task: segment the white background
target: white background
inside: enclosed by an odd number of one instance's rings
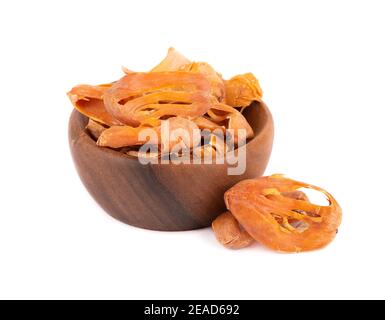
[[[251,298],[385,298],[384,251],[385,241],[384,176],[385,44],[385,9],[383,1],[224,1],[37,1],[2,1],[0,5],[0,86],[1,90],[0,229],[0,298]],[[326,188],[339,200],[344,212],[343,224],[335,241],[323,251],[294,255],[281,255],[258,246],[235,252],[224,249],[216,241],[210,229],[179,233],[165,233],[146,231],[127,226],[112,219],[95,204],[78,179],[70,156],[67,139],[67,122],[72,108],[65,94],[74,85],[80,83],[103,83],[120,78],[120,65],[136,70],[148,70],[163,58],[169,46],[173,46],[193,60],[208,61],[226,77],[250,71],[258,77],[265,92],[265,99],[275,117],[276,137],[272,157],[266,174],[279,173]]]

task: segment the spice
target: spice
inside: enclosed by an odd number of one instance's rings
[[[252,74],[239,75],[227,81],[210,65],[204,62],[192,62],[171,47],[165,59],[149,72],[134,72],[126,68],[122,69],[125,74],[120,80],[112,83],[94,86],[88,85],[77,85],[67,94],[76,109],[85,116],[99,124],[105,126],[105,130],[94,130],[95,124],[90,122],[89,131],[92,137],[97,140],[97,145],[101,147],[108,147],[121,150],[122,148],[131,155],[141,155],[136,148],[146,142],[139,139],[140,133],[144,130],[149,128],[159,132],[162,121],[169,121],[177,124],[174,129],[189,129],[195,126],[201,130],[223,132],[227,129],[234,129],[233,142],[238,145],[238,129],[244,129],[246,133],[246,138],[252,138],[254,134],[253,130],[241,111],[256,101],[260,101],[262,94],[258,81]],[[210,145],[199,146],[198,153],[214,152],[214,158],[218,150]],[[190,153],[197,152],[194,143],[189,143]]]
[[[226,247],[232,249],[239,249],[250,246],[255,241],[243,228],[229,211],[227,211],[219,216],[213,223],[212,226],[216,237],[219,242]]]
[[[334,238],[341,223],[342,213],[340,206],[330,193],[318,187],[286,178],[281,175],[273,175],[273,176],[247,180],[242,181],[226,192],[224,197],[227,208],[238,222],[254,240],[276,251],[283,252],[299,252],[319,249],[329,244]],[[234,227],[227,227],[231,219],[220,217],[215,224],[214,233],[220,231],[219,237],[221,243],[225,244],[227,240],[234,238]],[[329,206],[321,206],[312,204],[304,193],[296,189],[309,188],[321,192],[326,196],[329,202]],[[219,222],[224,225],[219,227]]]

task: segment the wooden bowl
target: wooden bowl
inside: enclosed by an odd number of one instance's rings
[[[268,162],[272,147],[274,130],[272,117],[265,103],[255,103],[247,109],[245,115],[255,132],[255,137],[246,144],[247,156],[247,162],[246,172],[239,176],[227,174],[228,164],[153,164],[143,165],[135,158],[111,149],[98,147],[85,129],[88,119],[75,110],[72,113],[69,124],[69,142],[74,162],[81,180],[89,192],[100,206],[108,213],[115,218],[130,225],[147,229],[163,231],[177,231],[197,229],[210,226],[213,220],[226,209],[223,198],[224,192],[243,179],[259,177],[263,174]]]

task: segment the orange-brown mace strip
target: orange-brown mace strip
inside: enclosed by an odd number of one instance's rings
[[[250,105],[255,101],[261,101],[262,91],[256,78],[250,73],[236,76],[227,81],[206,62],[192,62],[186,58],[174,49],[170,48],[165,59],[149,72],[134,72],[124,68],[125,76],[116,82],[96,86],[86,85],[79,85],[73,88],[68,94],[72,103],[77,110],[94,122],[89,125],[90,129],[95,128],[97,123],[101,124],[107,130],[102,130],[96,135],[92,136],[98,140],[97,145],[101,147],[119,148],[136,147],[144,143],[138,139],[140,132],[145,129],[152,128],[156,131],[163,120],[169,120],[173,123],[185,124],[189,130],[192,120],[200,130],[221,131],[228,129],[234,129],[234,143],[238,143],[237,130],[242,129],[246,130],[247,139],[253,137],[253,130],[243,115],[242,110]],[[182,118],[187,121],[175,121],[171,118]]]
[[[224,197],[227,208],[239,224],[253,239],[271,249],[280,252],[298,252],[315,250],[326,246],[333,240],[341,223],[342,213],[340,206],[330,193],[318,187],[286,178],[280,175],[247,180],[242,181],[226,192]],[[308,188],[324,193],[330,204],[326,206],[312,204],[306,196],[297,189]],[[222,239],[226,239],[227,235],[218,234],[219,230],[224,230],[224,226],[219,227],[218,223],[228,223],[220,216],[218,221],[214,221],[213,228],[216,235],[222,244],[227,245]]]

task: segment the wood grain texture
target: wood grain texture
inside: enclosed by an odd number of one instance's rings
[[[264,174],[271,152],[274,132],[272,116],[267,107],[264,103],[256,103],[247,109],[245,115],[256,133],[255,137],[246,144],[247,156],[247,165],[246,172],[239,176],[229,176],[227,172],[228,164],[178,164],[157,164],[141,165],[137,159],[111,149],[97,147],[94,141],[85,130],[87,119],[74,109],[69,124],[69,143],[75,165],[81,179],[86,188],[99,205],[108,213],[115,218],[130,225],[147,229],[166,231],[177,231],[197,229],[210,226],[213,220],[225,210],[223,198],[224,192],[241,180],[258,177]]]

